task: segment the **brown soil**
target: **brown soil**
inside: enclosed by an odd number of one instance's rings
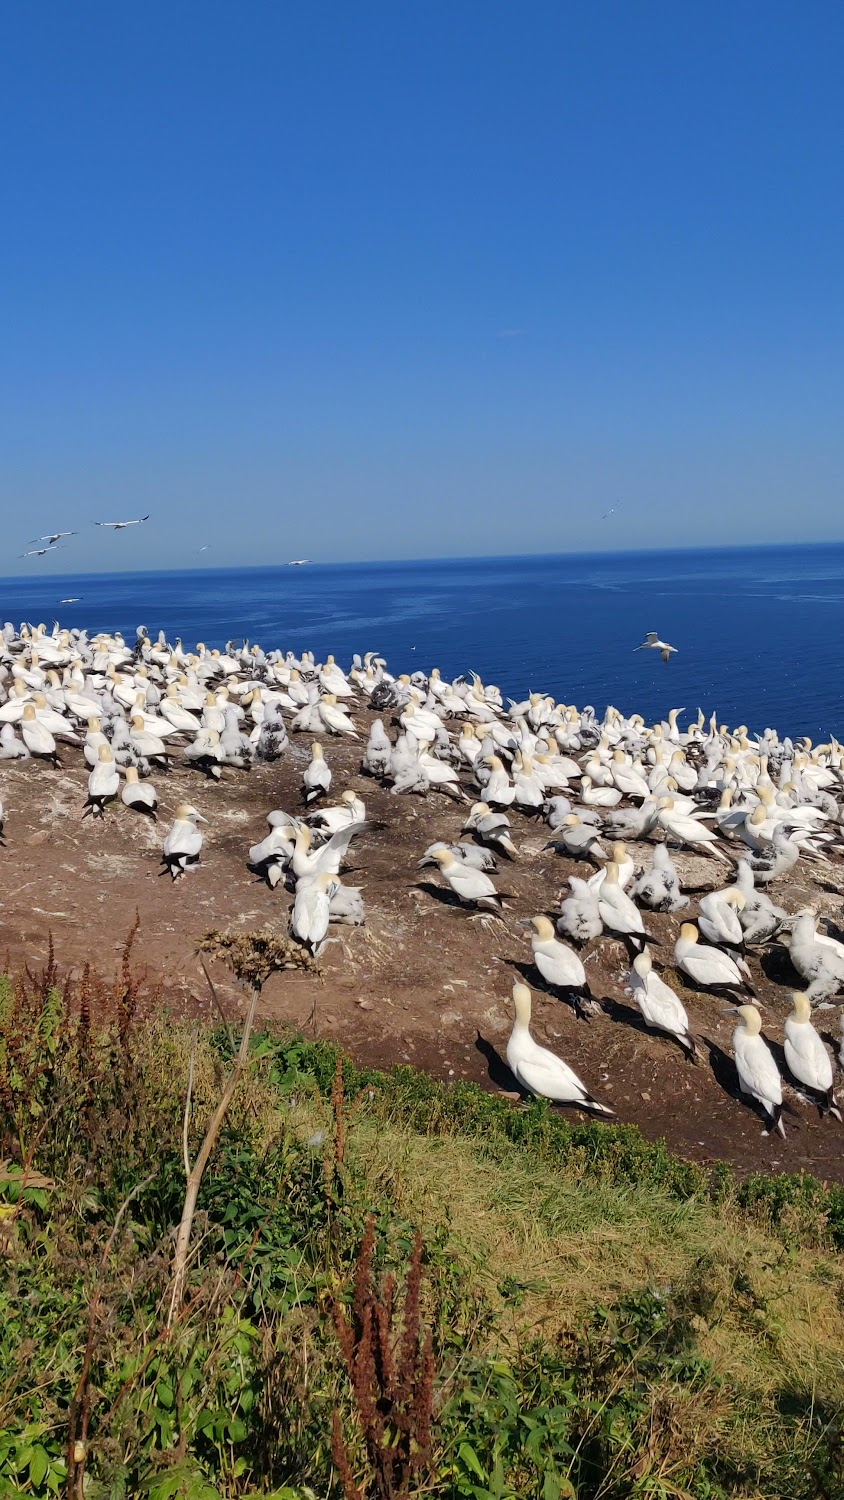
[[[468,807],[432,793],[425,799],[392,795],[359,772],[362,743],[332,740],[325,746],[337,793],[351,785],[365,800],[368,816],[386,824],[355,841],[345,883],[363,885],[368,922],[361,929],[334,926],[320,960],[322,977],[291,970],[271,978],[262,997],[264,1017],[340,1041],[360,1061],[378,1064],[409,1063],[443,1079],[467,1078],[516,1092],[502,1059],[510,1026],[510,989],[520,970],[534,989],[534,1034],[568,1060],[598,1098],[613,1105],[619,1118],[697,1161],[729,1160],[742,1169],[808,1170],[823,1178],[844,1181],[844,1127],[789,1093],[785,1140],[763,1136],[761,1118],[739,1098],[730,1045],[733,1022],[720,999],[687,990],[671,967],[678,917],[652,916],[649,929],[662,941],[653,954],[687,1005],[693,1029],[704,1041],[700,1065],[692,1065],[669,1039],[648,1033],[624,993],[629,958],[621,943],[604,938],[583,953],[593,994],[603,999],[604,1015],[579,1021],[567,1003],[543,991],[521,919],[552,908],[575,865],[544,848],[546,825],[511,813],[519,862],[501,861],[495,884],[512,895],[503,919],[475,917],[455,904],[434,867],[419,872],[415,863],[431,841],[456,839]],[[86,771],[79,752],[64,746],[62,771],[25,761],[0,766],[0,791],[7,811],[0,918],[0,950],[14,964],[41,962],[51,931],[61,968],[79,968],[88,959],[103,973],[115,971],[127,932],[138,912],[137,959],[158,979],[169,1004],[206,1015],[212,1006],[196,953],[197,940],[210,928],[285,926],[291,896],[280,885],[274,893],[246,869],[247,849],[267,833],[266,814],[272,807],[301,812],[301,781],[309,737],[298,737],[280,762],[245,773],[226,770],[219,784],[181,766],[152,777],[162,800],[158,825],[118,805],[101,820],[83,819]],[[189,799],[210,819],[200,867],[174,884],[160,865],[161,844],[176,804]],[[777,1049],[795,978],[785,950],[776,946],[750,960],[767,1036]],[[785,887],[772,894],[791,911],[810,900],[834,920],[842,902],[802,861]],[[677,862],[686,884],[721,885],[726,867],[713,859],[680,855]],[[820,1012],[820,1029],[837,1035],[838,1012]],[[232,1006],[239,997],[218,969],[221,992]]]

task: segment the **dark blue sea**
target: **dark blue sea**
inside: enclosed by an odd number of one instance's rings
[[[0,581],[0,617],[16,622],[60,619],[62,625],[122,631],[132,640],[136,624],[213,647],[244,636],[269,648],[333,652],[344,665],[355,651],[378,650],[396,671],[439,666],[449,677],[472,669],[518,699],[530,689],[547,690],[563,701],[640,712],[650,721],[679,705],[758,731],[771,724],[785,734],[844,735],[844,543],[819,546],[555,556],[59,576],[46,574]],[[632,651],[649,629],[680,648],[667,667],[656,653]],[[80,595],[79,604],[59,605],[69,595]]]

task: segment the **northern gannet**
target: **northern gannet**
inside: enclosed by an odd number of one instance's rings
[[[778,1068],[767,1044],[761,1036],[761,1016],[755,1005],[742,1005],[733,1010],[739,1021],[733,1035],[734,1056],[741,1089],[755,1099],[762,1107],[770,1122],[766,1135],[775,1128],[785,1139],[785,1132],[781,1117],[782,1107],[782,1083]]]
[[[173,825],[165,838],[162,857],[174,881],[184,874],[186,870],[195,868],[198,863],[203,843],[203,833],[196,827],[197,822],[207,823],[206,819],[190,804],[180,804],[176,809]]]
[[[139,781],[138,769],[134,766],[128,765],[125,770],[125,783],[121,793],[121,801],[128,807],[138,812],[149,816],[156,822],[156,811],[158,803],[157,793],[151,783]]]
[[[717,948],[700,944],[698,940],[698,930],[693,923],[683,923],[674,950],[676,967],[690,978],[699,986],[712,989],[729,988],[749,989],[745,974],[741,972],[734,959]]]
[[[793,1078],[822,1100],[822,1107],[838,1119],[842,1118],[833,1089],[833,1072],[831,1060],[823,1042],[811,1022],[811,1003],[806,995],[796,992],[792,997],[792,1012],[786,1019],[784,1049],[786,1063]]]
[[[512,993],[515,1017],[506,1052],[507,1063],[520,1085],[532,1094],[549,1099],[555,1103],[573,1105],[591,1112],[609,1116],[614,1113],[611,1109],[595,1100],[575,1073],[563,1060],[534,1041],[530,1031],[531,1009],[531,993],[527,986],[516,983]]]
[[[89,774],[86,810],[90,810],[92,816],[103,816],[105,803],[114,799],[120,788],[120,778],[111,747],[106,744],[99,746],[97,763]]]
[[[654,847],[651,867],[639,876],[630,889],[630,895],[651,910],[661,912],[676,912],[689,905],[689,899],[681,893],[679,877],[666,845],[662,843]]]
[[[659,651],[663,662],[667,663],[670,659],[670,655],[675,653],[679,649],[661,640],[658,636],[656,632],[649,632],[642,643],[633,650],[636,651],[643,649],[653,649]]]
[[[304,770],[303,781],[306,802],[311,802],[318,798],[327,794],[332,780],[332,771],[325,760],[322,746],[319,741],[313,741],[311,748],[311,760]]]
[[[503,899],[488,876],[483,871],[474,869],[455,857],[447,847],[433,851],[433,862],[438,865],[443,878],[462,903],[495,909],[499,909]]]
[[[146,522],[150,517],[149,513],[143,517],[124,521],[101,523],[93,523],[95,526],[108,528],[117,531]]]
[[[696,1059],[696,1045],[690,1031],[687,1013],[679,998],[665,981],[654,971],[650,953],[646,949],[634,958],[628,991],[638,1007],[648,1027],[665,1033],[675,1038],[692,1058]]]
[[[535,966],[545,981],[554,988],[574,996],[575,1007],[579,1014],[600,1009],[591,997],[583,963],[579,956],[556,938],[554,928],[550,920],[542,914],[529,920],[533,930],[531,941]]]

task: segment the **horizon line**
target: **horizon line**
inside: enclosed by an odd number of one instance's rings
[[[699,544],[680,546],[575,549],[570,551],[529,552],[521,553],[467,553],[431,556],[375,559],[353,559],[330,561],[309,560],[306,566],[312,568],[383,567],[445,563],[514,561],[565,558],[617,557],[719,553],[762,552],[844,546],[844,537],[811,541],[790,541],[759,543],[740,543],[723,545]],[[270,564],[244,564],[215,567],[204,565],[165,568],[103,569],[65,573],[43,572],[43,579],[149,576],[187,573],[262,572],[278,571],[292,566],[290,561]],[[20,580],[36,581],[38,573],[20,573],[0,576],[0,583],[14,583]]]

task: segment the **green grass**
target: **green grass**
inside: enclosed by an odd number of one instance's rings
[[[368,1498],[381,1496],[336,1332],[337,1308],[351,1306],[357,1256],[370,1217],[375,1223],[375,1281],[405,1276],[416,1229],[424,1240],[420,1319],[433,1338],[433,1426],[406,1494],[486,1500],[620,1500],[627,1496],[810,1500],[844,1495],[840,1412],[844,1409],[844,1215],[841,1191],[798,1176],[737,1180],[727,1168],[707,1173],[624,1126],[570,1123],[539,1103],[519,1108],[469,1085],[443,1085],[403,1068],[389,1074],[358,1070],[334,1048],[289,1036],[260,1035],[202,1184],[189,1269],[190,1300],[169,1332],[166,1319],[173,1238],[184,1194],[181,1136],[189,1057],[194,1052],[190,1148],[194,1154],[228,1066],[229,1039],[155,1015],[139,1024],[132,981],[98,993],[92,982],[62,1001],[50,972],[40,981],[0,982],[0,1207],[0,1496],[65,1494],[68,1433],[87,1342],[90,1346],[85,1445],[85,1496],[228,1497],[263,1495],[338,1497],[344,1492],[332,1457],[331,1416],[336,1409],[354,1480]],[[107,1253],[106,1244],[122,1202],[139,1185]]]

